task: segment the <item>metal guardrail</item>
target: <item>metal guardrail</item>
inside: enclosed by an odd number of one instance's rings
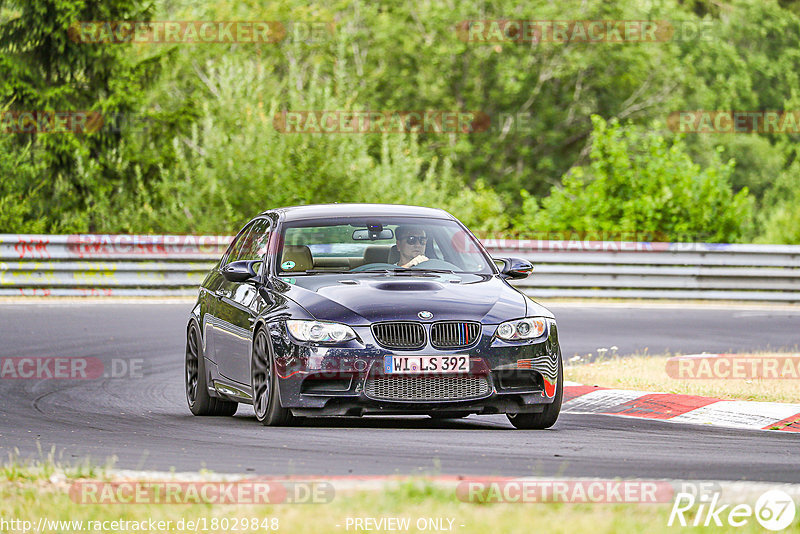
[[[210,268],[226,250],[233,236],[67,235],[0,235],[0,296],[193,296]]]
[[[691,243],[658,243],[591,241],[517,240],[484,239],[485,248],[495,257],[515,256],[530,260],[535,266],[533,276],[514,283],[532,297],[606,297],[615,298],[748,300],[800,302],[800,246]],[[0,296],[91,296],[95,295],[134,296],[197,295],[197,289],[211,265],[222,255],[231,240],[231,236],[45,235],[0,235]]]

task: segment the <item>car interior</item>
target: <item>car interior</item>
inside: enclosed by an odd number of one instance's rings
[[[320,270],[348,270],[374,263],[387,264],[395,264],[400,258],[396,245],[371,245],[365,248],[363,256],[347,257],[313,256],[310,248],[305,245],[285,245],[279,264],[281,272],[299,272],[311,269]],[[431,259],[439,259],[434,250],[432,242],[428,242],[425,255]]]
[[[399,254],[396,245],[372,245],[365,248],[363,256],[347,257],[313,256],[309,247],[305,245],[288,245],[284,247],[280,262],[281,270],[287,272],[297,272],[312,269],[329,269],[333,270],[350,269],[373,263],[384,263],[395,264],[399,259]]]

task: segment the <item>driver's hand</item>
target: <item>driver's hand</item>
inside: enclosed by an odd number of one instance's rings
[[[406,268],[412,267],[429,260],[426,256],[422,255],[418,255],[406,264],[401,266],[401,267]]]

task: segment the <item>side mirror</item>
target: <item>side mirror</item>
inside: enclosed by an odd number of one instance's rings
[[[518,258],[499,258],[494,260],[500,270],[501,276],[513,279],[523,279],[529,276],[533,270],[533,266],[529,261]]]
[[[261,260],[243,260],[229,263],[222,268],[221,272],[225,279],[231,282],[241,283],[242,282],[254,281],[257,277],[256,268],[259,263],[261,263]]]

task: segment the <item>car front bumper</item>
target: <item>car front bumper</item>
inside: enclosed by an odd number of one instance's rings
[[[443,412],[474,413],[528,413],[541,411],[555,399],[557,391],[560,353],[556,323],[550,318],[546,336],[530,342],[506,342],[495,337],[496,325],[483,325],[479,341],[471,347],[450,351],[440,350],[427,346],[418,350],[392,350],[381,347],[375,340],[369,327],[353,327],[359,339],[334,347],[298,342],[289,336],[284,323],[272,323],[269,328],[274,350],[281,404],[297,415],[336,415],[403,414]],[[384,373],[384,358],[388,355],[440,355],[469,355],[470,369],[468,373],[452,374],[396,375]]]

